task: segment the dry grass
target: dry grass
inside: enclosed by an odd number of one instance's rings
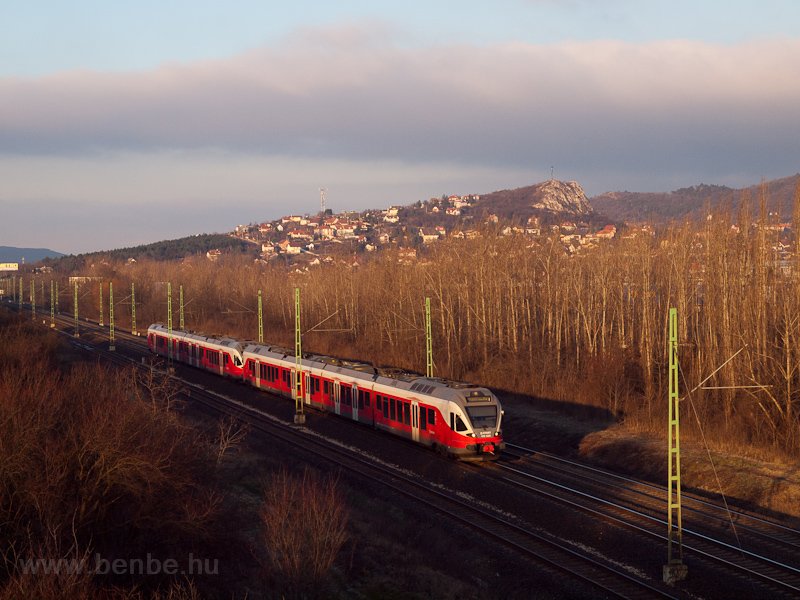
[[[260,515],[262,527],[262,540],[268,559],[265,563],[269,581],[279,589],[290,595],[321,594],[324,581],[347,539],[348,510],[336,479],[320,477],[307,469],[299,477],[282,470],[270,478],[266,485]]]
[[[721,491],[733,503],[749,508],[756,507],[779,514],[800,518],[800,469],[795,461],[767,462],[761,458],[741,455],[733,451],[739,444],[730,444],[730,448],[717,446],[711,450],[711,461],[701,440],[694,436],[682,436],[681,446],[682,460],[682,482],[685,489],[701,490],[718,497]],[[580,443],[580,453],[585,458],[620,472],[624,472],[659,483],[666,482],[667,466],[667,443],[665,437],[631,430],[623,425],[588,434]]]

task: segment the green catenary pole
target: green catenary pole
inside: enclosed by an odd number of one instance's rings
[[[115,339],[114,316],[113,282],[113,281],[109,283],[109,350],[114,352],[115,348]]]
[[[302,373],[302,344],[300,310],[300,289],[295,287],[295,370],[294,393],[296,404],[296,411],[294,421],[297,424],[305,424],[304,405],[302,395],[302,385],[301,381]]]
[[[426,311],[425,315],[426,321],[426,376],[429,378],[433,378],[434,372],[432,342],[432,329],[431,320],[430,297],[426,297],[426,303],[425,307]]]
[[[131,282],[131,331],[133,335],[137,335],[136,326],[136,314],[135,291],[135,286],[134,282]]]
[[[51,280],[50,285],[50,294],[51,298],[50,307],[50,324],[51,328],[55,328],[55,293],[54,282],[55,281]]]
[[[167,297],[168,319],[168,359],[171,360],[172,358],[172,303],[171,282],[167,282]]]
[[[679,382],[677,309],[669,308],[669,373],[668,398],[669,404],[668,431],[668,562],[663,569],[663,580],[670,584],[686,579],[687,566],[683,564],[682,538],[680,444],[679,425]]]
[[[74,302],[73,300],[74,308],[74,336],[79,338],[79,305],[78,288],[78,284],[77,279],[74,284]]]
[[[180,285],[179,298],[180,307],[179,316],[179,321],[180,329],[182,332],[185,328],[184,315],[184,298],[183,287],[184,286]]]
[[[262,296],[262,290],[258,290],[258,342],[263,344],[263,319]]]

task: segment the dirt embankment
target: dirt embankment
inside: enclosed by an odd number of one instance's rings
[[[504,434],[508,441],[535,449],[578,458],[620,473],[663,484],[667,473],[667,448],[666,433],[643,433],[623,423],[616,422],[610,415],[581,410],[576,407],[555,402],[510,396],[503,398],[506,415]],[[797,518],[800,526],[800,463],[789,458],[779,461],[769,461],[755,455],[747,456],[738,451],[715,448],[707,450],[702,440],[683,434],[681,444],[683,490],[718,498],[723,492],[729,502],[742,508],[755,509],[780,516]]]

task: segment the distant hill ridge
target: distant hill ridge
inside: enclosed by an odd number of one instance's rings
[[[663,223],[672,220],[703,219],[706,206],[712,209],[719,208],[725,203],[730,203],[731,210],[736,211],[744,193],[750,193],[754,214],[759,210],[759,202],[761,183],[744,188],[736,189],[724,186],[701,184],[695,186],[676,190],[668,193],[610,192],[591,198],[590,202],[594,209],[615,221]],[[781,219],[787,221],[791,218],[795,196],[798,192],[799,174],[788,177],[764,182],[767,192],[767,205],[768,211],[779,213]]]
[[[26,264],[35,263],[46,258],[58,258],[66,255],[46,248],[27,248],[7,246],[0,246],[0,262],[14,262],[21,263],[24,258]]]

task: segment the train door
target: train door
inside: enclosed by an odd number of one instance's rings
[[[311,403],[311,396],[313,389],[311,385],[311,375],[307,370],[304,374],[304,384],[305,382],[304,391],[304,397],[306,405]]]
[[[418,443],[420,438],[419,431],[419,405],[417,400],[412,400],[411,405],[411,422],[412,440]]]
[[[341,402],[340,393],[340,383],[337,381],[333,381],[333,394],[334,406],[335,414],[340,415],[341,413],[340,400]]]
[[[362,397],[362,393],[360,389],[354,384],[351,389],[351,404],[352,416],[353,420],[358,420],[359,410],[359,402],[363,402]]]

